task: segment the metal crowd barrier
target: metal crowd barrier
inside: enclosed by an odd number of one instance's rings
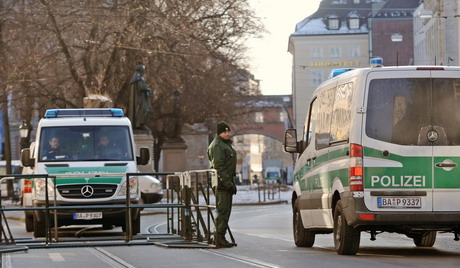
[[[26,175],[15,175],[9,174],[0,176],[0,181],[8,179],[16,180],[41,178],[45,180],[45,207],[24,207],[18,208],[1,206],[1,191],[0,195],[0,251],[26,250],[30,248],[58,247],[95,246],[131,245],[158,245],[170,247],[215,247],[213,238],[215,221],[213,213],[215,209],[215,197],[212,190],[212,180],[217,180],[217,174],[215,170],[196,170],[181,173],[163,172],[115,174],[85,174],[85,177],[126,176],[126,203],[119,205],[89,205],[67,206],[57,206],[57,194],[50,196],[48,189],[48,184],[51,179],[54,186],[54,193],[57,193],[56,182],[57,178],[73,177],[76,175],[50,175],[46,174]],[[59,237],[57,211],[62,210],[74,210],[97,209],[104,210],[124,207],[126,215],[125,233],[123,237],[112,237],[80,238],[68,239]],[[12,211],[25,211],[28,210],[40,210],[45,211],[45,224],[46,234],[45,239],[14,239],[5,216],[5,212]],[[166,203],[144,204],[131,204],[129,178],[142,175],[161,176],[166,179]],[[133,209],[143,209],[152,208],[166,209],[167,225],[167,233],[158,235],[152,234],[139,234],[134,236],[130,233],[132,229],[131,214]],[[53,227],[50,226],[53,219]]]

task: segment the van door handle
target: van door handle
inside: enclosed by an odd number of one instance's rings
[[[458,166],[459,165],[449,159],[446,159],[442,162],[436,163],[435,165],[436,167],[444,169],[445,171],[449,171]]]
[[[453,163],[438,163],[437,162],[436,167],[440,167],[444,168],[445,167],[450,168],[454,168],[458,166],[457,164]]]

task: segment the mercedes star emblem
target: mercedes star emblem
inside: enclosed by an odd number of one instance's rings
[[[81,192],[82,196],[87,198],[91,197],[94,193],[94,189],[90,185],[86,185],[81,188]]]
[[[438,133],[434,130],[432,130],[428,132],[427,135],[427,139],[431,142],[435,142],[438,138]]]

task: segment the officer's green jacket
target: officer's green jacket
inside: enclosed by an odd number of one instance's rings
[[[219,187],[224,189],[230,186],[235,185],[234,176],[235,178],[236,164],[237,160],[236,151],[232,147],[232,141],[223,139],[219,136],[216,136],[209,146],[208,149],[208,158],[210,162],[210,167],[217,170],[217,172],[219,179]]]

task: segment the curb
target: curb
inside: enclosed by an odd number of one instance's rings
[[[268,205],[283,204],[287,204],[289,203],[288,200],[277,200],[279,201],[266,202],[248,203],[234,203],[231,205],[236,206],[247,206],[264,205]]]

